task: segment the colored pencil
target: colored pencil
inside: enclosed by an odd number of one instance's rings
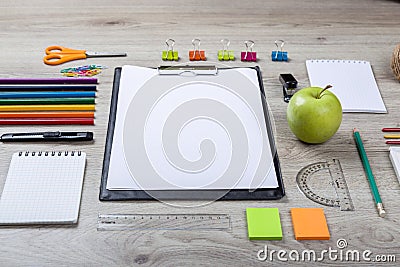
[[[0,119],[0,125],[61,125],[59,124],[68,125],[93,125],[94,123],[94,119],[90,118],[44,118],[40,119]]]
[[[0,118],[94,118],[94,112],[90,111],[78,112],[55,111],[53,112],[0,112]]]
[[[65,97],[63,98],[80,97],[95,97],[96,92],[90,91],[65,91],[55,92],[57,91],[51,92],[42,92],[38,91],[40,92],[0,92],[0,99],[17,98],[60,98]]]
[[[400,135],[390,134],[392,135],[384,135],[384,138],[387,139],[400,139]]]
[[[386,141],[386,144],[393,145],[400,145],[400,141],[392,141],[388,140],[390,141]]]
[[[95,110],[95,106],[94,104],[90,105],[91,104],[87,105],[6,105],[0,106],[0,112],[3,111],[93,111]]]
[[[97,78],[0,78],[0,84],[97,84]]]
[[[400,132],[400,128],[384,128],[383,127],[382,132]]]
[[[94,98],[21,98],[17,99],[0,99],[0,105],[44,105],[51,104],[49,105],[66,104],[95,104],[95,102]]]
[[[355,141],[361,160],[367,177],[370,185],[373,196],[374,197],[379,216],[384,217],[386,213],[384,209],[380,195],[375,180],[374,176],[371,169],[367,155],[365,151],[361,137],[361,136],[358,130],[354,128],[353,133]]]
[[[23,85],[7,86],[9,85],[1,86],[0,84],[0,91],[96,91],[96,86],[94,85]]]

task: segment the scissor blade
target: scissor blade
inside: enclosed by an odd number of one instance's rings
[[[99,52],[92,52],[86,51],[86,54],[88,58],[93,57],[126,57],[127,55],[127,53],[115,53]]]

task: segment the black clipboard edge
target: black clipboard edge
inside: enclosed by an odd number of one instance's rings
[[[119,88],[122,69],[121,67],[116,67],[114,73],[114,77],[108,125],[102,172],[99,199],[102,201],[115,201],[138,200],[156,200],[144,190],[110,190],[106,189],[113,139],[117,110]],[[275,142],[269,133],[269,138],[271,149],[274,154],[274,165],[278,182],[278,188],[263,188],[250,191],[246,189],[233,189],[217,200],[277,200],[282,198],[285,194],[281,171],[279,161],[278,154],[276,151]],[[210,199],[214,200],[215,195],[226,190],[172,190],[168,191],[152,191],[163,195],[162,199],[169,200],[205,200]],[[257,71],[258,80],[262,96],[262,100],[264,115],[267,118],[266,123],[267,131],[273,134],[271,124],[269,118],[268,108],[266,104],[265,92],[260,67],[250,67]]]
[[[118,98],[118,94],[122,69],[122,67],[117,67],[114,71],[113,86],[110,106],[109,117],[105,147],[103,160],[103,164],[101,180],[99,200],[113,200],[110,190],[107,190],[107,184],[109,165],[110,163],[111,151],[115,126],[117,108]]]

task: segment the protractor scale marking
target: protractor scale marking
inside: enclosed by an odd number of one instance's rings
[[[345,211],[352,211],[354,208],[347,185],[340,163],[338,159],[333,159],[326,162],[319,162],[308,165],[300,170],[296,178],[297,183],[299,188],[306,197],[315,202],[327,206],[336,207],[340,207],[340,210]]]

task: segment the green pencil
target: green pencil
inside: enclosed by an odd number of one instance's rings
[[[355,128],[354,127],[353,131],[355,142],[365,171],[369,182],[374,199],[375,200],[379,216],[384,217],[386,213],[384,209],[380,195],[376,184],[374,176],[371,169],[367,155],[365,151],[361,137],[359,131]]]
[[[93,98],[17,98],[13,99],[0,99],[0,105],[40,105],[49,104],[53,105],[62,104],[95,104],[95,99]]]

